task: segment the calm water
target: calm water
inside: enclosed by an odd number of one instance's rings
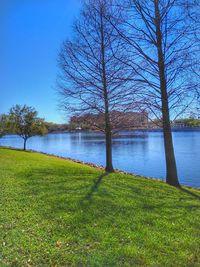
[[[115,168],[142,175],[164,179],[165,177],[165,165],[164,156],[163,137],[162,132],[124,132],[113,139],[113,163]],[[102,134],[94,133],[63,133],[61,134],[50,134],[44,137],[33,137],[27,141],[27,148],[62,156],[69,157],[87,162],[90,162],[102,165],[105,165],[105,142]],[[173,133],[176,158],[177,158],[177,164],[180,181],[183,184],[198,187],[200,187],[200,130],[194,131],[178,131]],[[11,146],[17,148],[22,148],[23,144],[22,140],[16,136],[6,136],[0,139],[0,145],[5,146]]]

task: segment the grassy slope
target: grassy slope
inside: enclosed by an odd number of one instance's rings
[[[0,266],[147,266],[200,266],[200,194],[198,190],[189,190],[185,192],[168,186],[164,183],[120,174],[114,174],[102,177],[102,171],[68,161],[35,153],[17,151],[0,148],[0,240],[0,245],[2,252],[0,258]]]

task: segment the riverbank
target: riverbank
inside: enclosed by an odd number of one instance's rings
[[[66,160],[37,153],[20,151],[0,148],[0,185],[1,189],[0,230],[2,249],[2,257],[0,261],[0,265],[12,266],[173,266],[200,266],[199,250],[200,244],[199,236],[200,232],[199,218],[200,214],[200,194],[199,190],[184,188],[180,190],[169,186],[162,182],[145,179],[120,173],[106,175],[103,170]]]
[[[53,154],[46,153],[41,151],[31,150],[26,150],[26,152],[40,154],[55,158],[73,162],[76,163],[94,168],[98,170],[104,171],[105,169],[106,168],[102,165],[95,164],[90,162],[86,162],[79,160],[67,157],[64,157]],[[153,177],[145,176],[128,172],[118,169],[114,169],[116,174],[117,173],[127,175],[134,177],[138,177],[138,178],[154,180],[156,181],[163,182],[165,183],[165,179],[161,179]],[[17,149],[12,147],[8,147],[0,146],[0,149],[7,149],[11,150],[24,152],[24,150],[22,149]],[[185,187],[183,188],[193,189],[198,190],[200,193],[200,187],[194,187],[186,185],[182,185],[180,185]]]
[[[67,157],[64,157],[53,154],[47,153],[40,151],[33,150],[31,149],[27,149],[25,152],[35,153],[44,155],[59,159],[65,160],[67,161],[71,161],[79,164],[88,166],[94,168],[98,170],[104,171],[105,169],[106,168],[102,165],[95,164],[90,162],[86,162],[79,160]],[[121,170],[114,168],[115,173],[118,173],[127,175],[140,178],[154,180],[162,182],[166,182],[162,179],[152,177],[144,176],[137,174],[132,173]],[[8,147],[0,146],[0,149],[7,149],[11,150],[24,152],[24,149],[16,148],[12,147]],[[195,189],[200,190],[200,188],[194,188],[189,186],[185,186],[185,187]]]

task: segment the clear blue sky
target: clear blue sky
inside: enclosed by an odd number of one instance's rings
[[[39,111],[39,116],[44,118],[48,121],[59,122],[65,122],[67,117],[59,111],[56,90],[55,92],[56,76],[58,71],[57,64],[57,58],[60,47],[62,43],[72,32],[71,26],[75,17],[78,16],[81,0],[0,0],[0,34],[1,38],[0,47],[0,113],[6,113],[13,104],[25,104],[33,106]]]

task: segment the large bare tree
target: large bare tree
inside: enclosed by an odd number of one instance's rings
[[[196,110],[197,108],[197,114],[200,118],[200,1],[198,0],[179,0],[181,4],[181,5],[186,13],[186,17],[189,22],[190,26],[193,30],[193,42],[195,45],[195,49],[193,53],[193,55],[191,67],[191,81],[196,88],[197,98],[197,105]]]
[[[171,123],[172,117],[176,118],[184,112],[190,107],[195,97],[195,92],[188,78],[189,76],[188,71],[191,65],[192,52],[194,48],[194,43],[192,42],[193,30],[182,9],[180,1],[176,0],[132,0],[122,1],[118,0],[118,6],[122,9],[116,18],[115,23],[108,18],[117,31],[119,35],[124,41],[127,47],[127,52],[129,55],[129,60],[122,62],[127,64],[133,70],[132,80],[143,84],[143,88],[140,92],[143,109],[148,110],[152,117],[161,118],[164,136],[164,141],[166,164],[166,180],[168,184],[179,187],[179,183],[172,137]],[[117,28],[118,24],[116,22],[123,24],[123,31]]]
[[[75,23],[73,29],[73,37],[65,41],[61,50],[59,57],[59,61],[60,73],[58,79],[58,86],[61,97],[61,102],[63,107],[68,113],[82,116],[89,113],[99,115],[104,118],[101,124],[96,125],[99,129],[105,133],[106,147],[106,166],[105,170],[108,172],[113,172],[112,153],[112,143],[113,125],[117,118],[111,115],[117,113],[112,111],[119,111],[124,112],[133,110],[133,104],[135,100],[135,96],[138,89],[136,84],[129,86],[129,71],[126,64],[122,63],[122,59],[126,62],[126,53],[124,46],[115,29],[106,18],[113,16],[118,12],[117,7],[113,5],[113,1],[103,0],[89,0],[84,3],[82,11],[79,18]]]

